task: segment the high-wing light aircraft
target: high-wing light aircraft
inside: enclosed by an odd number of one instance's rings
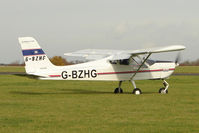
[[[158,92],[164,94],[168,93],[168,89],[169,85],[166,80],[174,71],[176,66],[179,66],[178,61],[174,62],[168,61],[157,61],[149,59],[152,54],[166,52],[176,51],[180,51],[185,49],[185,47],[181,45],[176,45],[164,47],[148,49],[136,50],[104,50],[90,49],[82,50],[70,53],[66,53],[65,55],[70,56],[76,56],[85,57],[86,59],[93,60],[89,62],[78,64],[66,66],[56,66],[52,64],[48,58],[35,39],[31,37],[19,37],[19,43],[21,44],[22,52],[24,57],[25,65],[25,69],[27,74],[37,76],[43,80],[87,80],[110,81],[119,81],[118,87],[114,91],[114,93],[123,93],[121,86],[123,81],[131,81],[132,85],[134,86],[133,93],[134,94],[138,95],[142,93],[141,89],[136,87],[135,80],[163,80],[163,87]]]

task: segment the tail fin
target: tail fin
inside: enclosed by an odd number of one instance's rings
[[[55,67],[50,61],[46,55],[37,42],[34,38],[30,37],[22,37],[18,38],[18,39],[22,49],[22,53],[24,57],[25,67],[26,73],[31,74],[33,74],[41,71],[47,69]]]

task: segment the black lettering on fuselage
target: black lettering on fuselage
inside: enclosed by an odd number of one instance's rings
[[[75,79],[80,78],[78,79],[85,78],[96,78],[97,76],[97,70],[93,69],[94,70],[74,70],[67,72],[68,71],[63,71],[61,74],[61,75],[63,79],[67,79],[69,76],[69,78],[72,77],[70,78]]]
[[[88,77],[89,79],[90,77],[90,71],[88,70],[84,70],[84,78]]]
[[[96,76],[97,78],[97,73],[96,72],[98,71],[94,70],[91,70],[91,77],[95,78]]]
[[[74,70],[72,72],[72,78],[77,78],[78,76],[77,77],[77,72],[78,71]]]
[[[63,79],[67,79],[68,77],[67,72],[65,71],[63,71],[61,75]]]
[[[46,59],[46,56],[28,56],[30,57],[25,57],[25,62],[32,61],[41,61]]]
[[[42,59],[42,56],[39,56],[39,61],[43,60]]]
[[[84,78],[83,75],[83,70],[79,70],[79,72],[78,70],[79,74],[78,78]]]
[[[35,61],[35,57],[33,55],[32,60],[33,61]]]
[[[25,61],[26,63],[29,59],[27,56],[25,59]]]
[[[38,61],[39,56],[36,56],[36,61]]]

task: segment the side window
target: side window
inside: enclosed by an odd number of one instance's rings
[[[113,64],[117,64],[117,61],[114,61],[110,60],[110,63]]]
[[[110,61],[111,64],[116,64],[125,65],[129,65],[129,59],[126,59],[122,60]]]
[[[145,62],[148,63],[150,66],[153,65],[156,61],[149,59]]]
[[[138,67],[141,65],[144,60],[139,57],[136,56],[132,58],[132,62],[131,65]],[[147,68],[147,65],[145,64],[143,64],[142,68]]]
[[[129,65],[129,59],[123,59],[125,60],[120,60],[119,63],[121,65]]]

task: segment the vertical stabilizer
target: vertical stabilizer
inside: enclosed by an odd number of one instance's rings
[[[55,67],[50,61],[46,55],[37,42],[34,38],[30,37],[19,37],[18,39],[22,49],[22,53],[24,58],[25,65],[25,69],[28,74],[33,74],[39,72],[43,70],[52,69],[54,67]]]

